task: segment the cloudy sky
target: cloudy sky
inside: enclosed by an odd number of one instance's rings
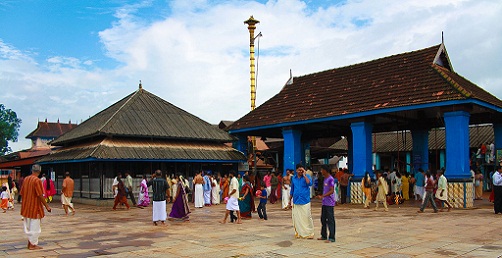
[[[373,0],[345,1],[288,0],[254,1],[211,0],[147,1],[34,1],[4,1],[0,1],[0,103],[15,111],[22,120],[19,142],[9,144],[13,150],[30,148],[30,141],[23,138],[35,128],[38,120],[81,122],[136,90],[140,79],[145,89],[211,123],[217,123],[221,120],[235,120],[249,112],[249,36],[247,28],[242,22],[252,15],[261,22],[256,30],[264,35],[259,40],[257,106],[278,93],[289,77],[289,69],[296,76],[357,63],[440,44],[443,30],[446,47],[455,71],[502,99],[502,1],[462,0],[377,1]]]

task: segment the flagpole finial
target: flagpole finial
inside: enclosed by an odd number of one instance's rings
[[[141,80],[139,80],[139,88],[140,90],[143,89]]]

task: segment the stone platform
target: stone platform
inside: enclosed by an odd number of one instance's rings
[[[337,235],[335,244],[314,240],[294,240],[290,211],[282,211],[279,204],[268,204],[269,221],[260,221],[256,216],[251,220],[245,220],[241,225],[229,224],[221,225],[218,221],[223,217],[224,205],[193,209],[190,223],[174,222],[167,222],[167,226],[153,226],[151,222],[151,208],[124,210],[111,211],[110,208],[76,204],[77,212],[75,216],[64,216],[64,212],[58,203],[52,203],[53,211],[43,219],[40,245],[45,249],[38,251],[26,250],[27,241],[24,234],[18,204],[15,211],[0,214],[1,226],[0,257],[86,257],[104,255],[115,257],[245,257],[496,257],[502,256],[502,215],[494,215],[491,204],[485,201],[475,201],[475,209],[454,209],[453,211],[434,214],[429,207],[423,214],[417,214],[418,202],[407,202],[400,206],[390,206],[390,212],[368,210],[352,203],[335,207]],[[317,199],[312,203],[316,237],[319,237],[320,223],[319,218],[321,203]]]

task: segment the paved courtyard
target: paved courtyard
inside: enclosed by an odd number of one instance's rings
[[[401,206],[390,206],[389,212],[367,210],[358,205],[340,205],[335,208],[337,233],[335,243],[326,243],[316,240],[294,240],[290,212],[280,210],[280,204],[268,205],[269,221],[260,221],[256,216],[251,220],[244,220],[242,225],[228,223],[224,225],[217,223],[223,216],[225,206],[221,205],[192,210],[190,223],[174,222],[167,222],[167,226],[153,226],[151,222],[151,208],[113,211],[109,208],[76,204],[77,212],[75,216],[64,216],[64,212],[57,203],[52,203],[53,212],[47,215],[42,224],[42,233],[39,244],[45,249],[38,251],[30,251],[26,249],[27,241],[23,232],[18,205],[15,210],[0,214],[2,225],[0,232],[0,256],[17,257],[85,257],[103,255],[122,257],[144,256],[149,257],[339,257],[500,257],[502,253],[502,216],[493,214],[492,206],[486,201],[476,201],[477,209],[465,210],[456,209],[452,211],[435,214],[428,208],[424,214],[417,214],[417,203],[410,202]],[[320,202],[316,200],[313,204],[313,214],[317,239],[319,235],[320,224],[319,220]]]

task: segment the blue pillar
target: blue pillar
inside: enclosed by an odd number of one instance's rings
[[[369,172],[371,177],[373,176],[372,165],[372,124],[368,122],[355,122],[351,124],[352,134],[353,155],[352,160],[353,160],[352,165],[353,167],[352,172],[354,175],[354,180],[361,180],[364,176],[365,172]]]
[[[347,141],[348,148],[347,157],[347,167],[350,172],[353,173],[353,149],[354,149],[353,145],[352,136],[348,136],[346,137]]]
[[[237,149],[237,150],[242,152],[247,158],[248,156],[248,137],[245,135],[238,135],[238,141],[234,142],[233,143],[233,148]],[[238,166],[238,172],[243,173],[244,173],[246,169],[245,169],[247,162],[247,160],[246,160],[242,162],[243,164]],[[249,170],[249,165],[247,165],[248,169],[246,170]]]
[[[445,176],[450,180],[463,180],[470,179],[471,176],[469,164],[469,120],[470,114],[465,111],[455,111],[444,113],[446,140],[446,169]]]
[[[406,172],[409,173],[411,172],[411,154],[410,152],[406,152]]]
[[[494,139],[495,150],[502,149],[502,123],[494,123],[493,125],[495,140]],[[497,151],[495,151],[495,156],[494,161],[495,159],[495,164],[498,165],[500,161],[497,160]]]
[[[428,160],[429,156],[428,141],[429,133],[427,129],[416,129],[411,131],[412,136],[413,148],[413,153],[412,160],[414,168],[414,173],[417,173],[419,168],[422,168],[425,172],[428,168]]]
[[[302,146],[301,141],[301,136],[302,132],[300,130],[289,128],[283,128],[282,132],[284,141],[284,154],[283,171],[283,175],[285,175],[288,168],[295,169],[296,164],[301,163],[303,154]]]
[[[380,160],[381,162],[380,155],[377,153],[373,153],[373,163],[375,170],[380,170],[381,168],[381,164]]]
[[[440,150],[439,157],[440,160],[439,161],[440,167],[438,168],[441,168],[445,167],[445,150]]]

